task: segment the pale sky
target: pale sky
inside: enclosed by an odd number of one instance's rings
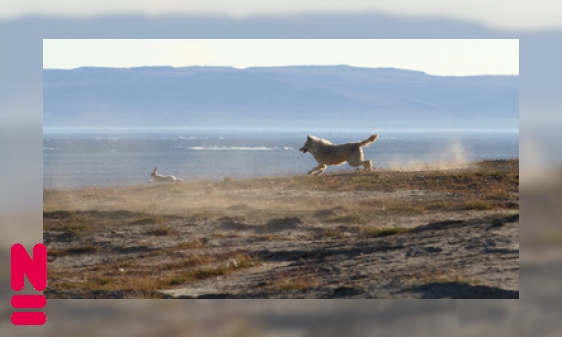
[[[188,1],[166,0],[153,1],[149,0],[104,0],[90,1],[60,0],[39,1],[3,0],[0,19],[10,19],[34,15],[83,17],[105,15],[146,15],[150,16],[187,14],[194,15],[219,15],[238,18],[251,16],[334,13],[363,14],[370,12],[412,17],[432,17],[436,16],[469,21],[500,29],[520,29],[531,30],[561,28],[562,0],[455,0],[345,0],[287,0],[279,1],[245,0],[236,1],[228,0],[192,0]]]
[[[193,66],[229,66],[239,68],[266,66],[311,65],[345,65],[370,68],[389,67],[422,71],[434,75],[453,75],[457,76],[491,74],[519,75],[519,43],[518,39],[480,40],[460,39],[456,40],[436,39],[431,40],[381,39],[348,40],[342,39],[320,39],[316,40],[300,39],[285,40],[279,39],[203,39],[181,40],[168,39],[152,40],[133,39],[129,40],[111,39],[100,40],[90,39],[44,39],[43,44],[43,68],[71,69],[85,66],[108,67],[170,66],[176,67]]]

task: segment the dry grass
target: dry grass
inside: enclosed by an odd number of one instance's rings
[[[192,282],[198,280],[225,275],[231,272],[235,269],[234,267],[220,266],[214,267],[204,267],[179,273],[168,277],[164,279],[159,282],[158,288],[163,288],[173,286],[171,287]]]
[[[481,283],[478,279],[468,278],[455,272],[453,273],[449,273],[432,275],[428,274],[424,275],[420,278],[420,282],[424,284],[435,283],[462,283],[472,285],[478,285]]]
[[[43,230],[59,231],[78,233],[92,230],[92,228],[91,227],[81,223],[47,223],[43,225]]]
[[[249,236],[249,239],[256,242],[264,241],[268,241],[268,242],[281,240],[287,238],[282,237],[278,235],[268,234],[251,234],[253,235]]]
[[[207,256],[200,256],[192,258],[166,265],[165,268],[169,268],[175,270],[181,270],[165,278],[160,282],[158,288],[162,288],[170,286],[175,286],[209,278],[227,275],[237,270],[258,266],[260,262],[246,253],[240,252],[213,257]],[[184,269],[196,266],[196,268]],[[214,262],[216,265],[209,265]],[[216,262],[220,262],[217,266]]]
[[[51,257],[59,257],[71,255],[85,254],[89,254],[100,251],[100,247],[91,245],[78,245],[80,246],[69,247],[71,248],[62,249],[52,248],[48,249],[48,255]]]
[[[483,210],[489,210],[494,208],[494,205],[487,201],[483,200],[470,200],[465,203],[466,209]]]
[[[277,276],[273,279],[269,279],[264,282],[265,286],[264,289],[268,291],[303,291],[319,287],[320,283],[318,280],[318,278],[312,275],[297,275],[291,276],[283,274]]]
[[[337,229],[325,229],[317,236],[315,237],[320,238],[342,238],[344,235],[341,230]]]
[[[271,286],[269,290],[280,291],[296,291],[305,290],[318,287],[318,283],[313,280],[307,279],[287,279],[285,280],[279,280]]]
[[[199,238],[195,241],[182,242],[175,246],[172,250],[182,250],[199,249],[203,247],[204,245],[204,240],[201,238]]]
[[[59,290],[90,291],[118,291],[131,290],[138,291],[142,294],[148,294],[157,289],[163,289],[214,277],[227,275],[234,272],[259,265],[261,262],[244,252],[232,252],[213,256],[207,255],[196,255],[184,258],[175,259],[170,262],[151,266],[144,266],[133,261],[123,261],[112,263],[99,264],[79,275],[71,270],[49,270],[49,288]]]
[[[383,206],[383,210],[395,212],[405,212],[418,213],[422,213],[427,209],[423,205],[419,205],[419,203],[415,203],[402,200],[387,200]]]
[[[358,224],[365,223],[365,218],[364,220],[361,216],[352,213],[350,214],[337,215],[327,218],[325,222],[334,223],[354,224]]]
[[[432,276],[425,278],[424,278],[423,282],[427,284],[428,283],[462,283],[472,285],[478,285],[481,283],[478,279],[467,278],[461,275],[452,275],[447,276]]]
[[[165,236],[173,234],[174,232],[170,227],[161,225],[150,229],[145,232],[146,235],[159,236]]]

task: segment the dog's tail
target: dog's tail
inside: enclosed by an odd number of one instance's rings
[[[374,134],[367,139],[359,143],[359,146],[362,147],[370,144],[376,141],[378,137],[378,134]]]

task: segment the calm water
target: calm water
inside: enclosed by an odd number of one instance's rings
[[[160,174],[171,174],[186,180],[235,178],[303,174],[317,164],[310,154],[303,154],[298,151],[305,141],[306,132],[244,132],[186,131],[182,132],[165,132],[137,133],[117,132],[91,133],[45,133],[43,141],[43,183],[45,188],[124,185],[147,183],[150,179],[150,173],[156,165]],[[364,149],[365,158],[372,159],[375,167],[390,167],[394,165],[506,158],[519,157],[519,136],[517,132],[382,132],[377,141]],[[342,133],[318,132],[314,135],[340,143],[366,139],[370,134],[353,132]],[[353,170],[346,164],[336,168],[329,168],[327,172],[344,169]]]

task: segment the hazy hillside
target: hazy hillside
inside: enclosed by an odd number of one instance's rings
[[[484,128],[518,128],[518,76],[487,76],[451,77],[431,76],[421,72],[387,68],[358,68],[346,66],[300,66],[296,67],[272,67],[240,69],[225,67],[200,67],[82,68],[71,70],[44,69],[44,126],[149,126],[307,128],[385,128],[421,127]]]

